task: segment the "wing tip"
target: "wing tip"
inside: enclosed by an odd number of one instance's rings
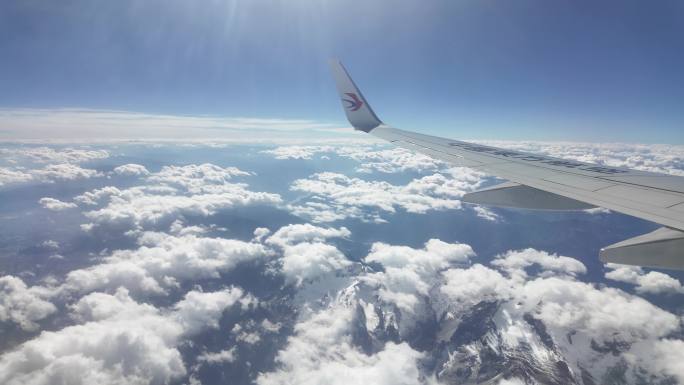
[[[336,58],[330,58],[330,65],[340,99],[344,110],[349,122],[355,129],[368,132],[383,124],[381,120],[376,115],[340,60]]]

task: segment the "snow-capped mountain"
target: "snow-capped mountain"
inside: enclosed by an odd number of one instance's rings
[[[610,384],[676,384],[676,379],[651,375],[643,368],[627,361],[622,354],[630,350],[630,344],[617,336],[609,343],[600,343],[576,331],[570,330],[561,336],[534,314],[540,309],[522,313],[510,310],[521,306],[509,301],[480,301],[456,313],[449,310],[449,305],[440,311],[441,303],[433,307],[432,298],[425,296],[418,307],[421,311],[420,315],[408,314],[395,305],[386,303],[380,299],[377,290],[356,279],[352,283],[320,303],[330,307],[342,306],[353,311],[351,330],[352,341],[356,348],[370,355],[382,350],[386,343],[406,342],[413,348],[423,353],[422,368],[427,377],[431,376],[440,384],[512,384],[587,385]]]

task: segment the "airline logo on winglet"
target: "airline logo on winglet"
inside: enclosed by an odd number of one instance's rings
[[[363,103],[355,93],[345,93],[350,99],[341,99],[345,102],[349,104],[345,107],[351,111],[356,111],[360,109],[363,105]]]

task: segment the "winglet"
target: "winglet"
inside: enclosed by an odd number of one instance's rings
[[[364,97],[349,75],[340,61],[333,59],[330,64],[340,98],[347,117],[349,121],[355,129],[366,132],[370,132],[374,128],[382,124],[382,121],[377,117]]]

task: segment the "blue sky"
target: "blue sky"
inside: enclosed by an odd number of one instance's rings
[[[310,120],[345,125],[326,62],[331,56],[342,58],[380,117],[395,126],[457,138],[562,140],[684,143],[684,3],[677,1],[414,1],[398,0],[365,2],[294,0],[212,1],[65,1],[55,2],[7,0],[0,3],[0,108],[82,108],[132,111],[153,114],[206,115]]]

